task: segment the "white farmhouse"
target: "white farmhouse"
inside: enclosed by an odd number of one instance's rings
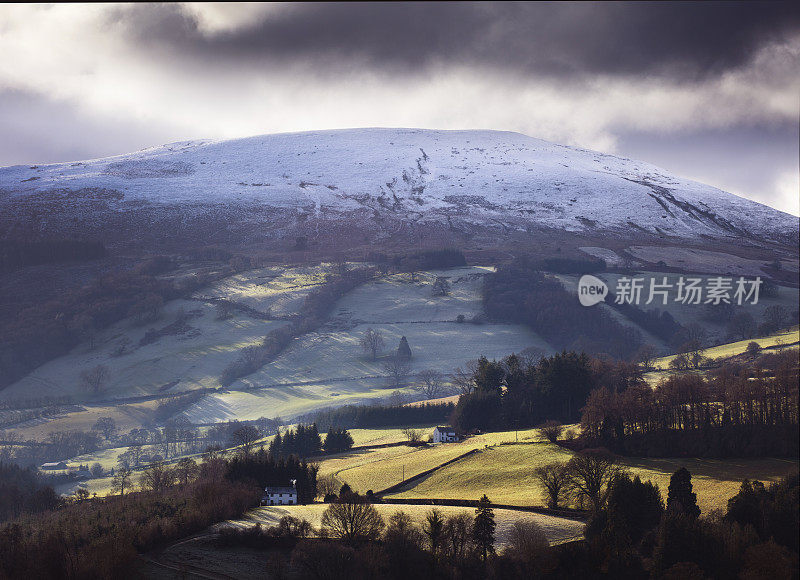
[[[45,463],[40,466],[40,470],[45,471],[68,470],[68,465],[63,461],[59,462],[55,462]]]
[[[450,427],[436,426],[433,432],[433,442],[436,443],[456,442],[459,440],[454,428]]]
[[[296,480],[291,481],[292,486],[281,487],[269,486],[265,488],[265,492],[260,504],[266,506],[283,505],[297,505],[297,499]]]

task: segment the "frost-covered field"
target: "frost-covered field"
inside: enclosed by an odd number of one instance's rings
[[[131,404],[118,405],[108,404],[96,405],[84,404],[77,406],[69,407],[69,412],[49,418],[38,419],[15,425],[12,429],[24,440],[34,440],[43,441],[51,432],[76,430],[83,431],[89,431],[99,418],[104,417],[112,418],[120,432],[126,432],[139,427],[150,421],[159,401],[145,401]]]
[[[160,319],[144,326],[135,326],[127,319],[101,332],[95,340],[94,349],[87,343],[79,345],[70,354],[50,361],[1,392],[0,398],[16,399],[37,396],[53,396],[72,395],[76,401],[97,398],[82,386],[81,373],[98,365],[106,366],[109,372],[106,386],[98,398],[118,398],[149,394],[170,393],[208,387],[217,387],[219,376],[223,368],[237,357],[240,349],[258,342],[267,332],[286,322],[257,320],[244,316],[235,316],[227,320],[218,320],[216,310],[212,305],[190,300],[175,300],[166,304]],[[173,335],[162,336],[155,342],[142,346],[137,345],[149,328],[162,328],[172,323],[180,310],[189,314],[189,331]],[[130,340],[129,352],[116,357],[114,351],[125,336]]]
[[[272,310],[272,315],[281,317],[295,314],[309,292],[319,285],[330,270],[330,264],[294,268],[274,267],[254,270],[228,278],[196,293],[193,300],[175,300],[165,304],[159,319],[140,326],[130,319],[126,319],[97,334],[93,345],[87,342],[78,346],[68,355],[52,360],[0,393],[0,399],[15,399],[48,395],[52,396],[71,395],[75,400],[110,399],[151,394],[168,394],[203,388],[219,388],[219,377],[226,366],[238,358],[241,349],[257,343],[271,330],[287,323],[282,320],[265,320],[233,309],[229,319],[221,319],[216,306],[204,298],[224,298],[261,312]],[[102,364],[108,368],[108,381],[100,395],[94,396],[83,387],[80,376],[82,372]],[[139,346],[139,342],[150,329],[162,329],[174,323],[180,313],[187,315],[187,327],[176,333],[166,333],[150,344]],[[129,341],[124,354],[118,355],[116,351],[123,340]]]
[[[387,276],[363,285],[348,294],[337,305],[334,320],[347,323],[378,324],[405,322],[453,322],[460,314],[469,320],[482,311],[480,291],[484,275],[493,271],[493,268],[471,267],[413,273],[405,273]],[[448,296],[433,296],[433,285],[437,277],[444,277],[452,288]]]
[[[284,316],[296,313],[307,295],[325,281],[326,274],[330,272],[330,265],[324,264],[318,266],[290,267],[275,266],[246,272],[225,279],[197,293],[197,297],[210,297],[227,299],[264,313],[268,312],[276,316]]]
[[[487,269],[476,267],[418,274],[413,281],[409,274],[391,276],[366,284],[343,297],[337,304],[329,324],[319,331],[298,337],[276,360],[233,384],[229,392],[209,394],[185,413],[193,422],[206,423],[234,418],[253,419],[263,416],[287,418],[323,407],[361,402],[387,397],[397,388],[388,377],[383,365],[389,354],[396,349],[402,336],[406,337],[412,351],[410,375],[400,388],[408,387],[417,371],[432,368],[448,374],[469,360],[484,356],[498,358],[529,348],[536,348],[548,353],[553,350],[540,338],[521,325],[455,322],[460,313],[468,320],[480,312],[480,282]],[[362,350],[359,341],[369,327],[381,332],[386,349],[374,360]],[[436,275],[448,277],[452,290],[448,297],[433,297],[431,289]]]
[[[549,345],[520,325],[475,323],[471,320],[481,313],[480,287],[488,268],[468,267],[446,270],[385,276],[355,289],[336,303],[329,321],[318,331],[297,337],[277,359],[233,384],[230,391],[210,394],[186,412],[193,422],[208,423],[237,418],[289,417],[324,407],[387,398],[398,388],[388,377],[384,364],[403,336],[407,336],[412,352],[410,376],[398,386],[407,391],[415,373],[431,367],[447,374],[467,361],[484,355],[493,359],[531,347],[550,353]],[[70,395],[77,401],[110,400],[141,395],[167,395],[203,388],[218,388],[223,369],[238,358],[243,348],[259,343],[267,333],[288,321],[263,319],[266,313],[279,318],[295,315],[308,293],[321,284],[332,266],[325,264],[315,267],[263,268],[230,277],[196,293],[192,299],[170,301],[157,321],[138,326],[129,318],[99,333],[94,342],[81,344],[68,355],[52,360],[0,393],[0,398],[13,399],[49,395]],[[106,404],[96,413],[81,412],[29,426],[44,436],[50,422],[63,428],[73,416],[85,426],[90,416],[114,416],[123,426],[134,427],[144,422],[153,409],[110,410]],[[99,394],[92,394],[82,383],[81,373],[102,364],[109,370],[106,382]],[[358,343],[368,327],[383,333],[385,348],[374,361]],[[232,317],[222,320],[213,301],[222,297],[253,311],[232,310]],[[437,277],[447,278],[451,288],[448,296],[433,296],[432,287]],[[155,342],[138,345],[149,329],[164,330]],[[187,324],[175,332],[166,330],[183,314]],[[129,342],[122,355],[116,352],[123,340]],[[465,322],[455,321],[462,314]]]
[[[263,416],[288,418],[314,409],[388,397],[396,389],[382,367],[382,358],[373,361],[363,354],[359,345],[360,338],[368,326],[380,331],[389,348],[396,348],[401,336],[406,336],[413,353],[410,381],[418,370],[434,368],[448,374],[467,361],[483,355],[494,359],[531,347],[537,347],[547,352],[551,350],[544,342],[522,326],[491,324],[478,325],[450,323],[402,324],[388,325],[360,325],[352,330],[329,333],[313,333],[299,338],[276,360],[255,373],[238,382],[234,386],[246,385],[247,390],[235,390],[207,395],[185,413],[191,421],[202,423],[226,420],[230,418],[253,419]]]

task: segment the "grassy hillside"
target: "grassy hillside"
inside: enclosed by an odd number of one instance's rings
[[[538,466],[557,461],[567,461],[572,453],[554,444],[544,443],[531,445],[504,445],[482,450],[476,454],[445,467],[399,493],[387,496],[400,499],[417,498],[440,498],[447,499],[470,498],[485,493],[496,502],[514,505],[546,505],[546,499],[534,478],[533,470]],[[746,478],[764,481],[775,480],[798,468],[798,460],[772,459],[733,459],[723,460],[701,459],[654,459],[622,458],[621,464],[632,473],[658,484],[665,498],[671,474],[683,465],[693,474],[694,490],[697,494],[700,507],[705,512],[711,509],[724,509],[728,499],[737,492],[742,480]],[[373,464],[373,469],[380,469],[381,464]]]
[[[107,404],[70,406],[68,412],[52,417],[31,420],[24,423],[15,425],[12,429],[24,440],[36,440],[41,441],[47,438],[48,434],[59,431],[77,430],[82,431],[89,431],[98,419],[102,417],[109,417],[113,419],[120,432],[126,432],[150,422],[159,403],[158,401],[147,401],[120,405]]]
[[[162,318],[148,326],[135,326],[128,320],[113,326],[100,334],[93,349],[84,344],[76,348],[70,355],[53,360],[3,391],[0,395],[5,399],[25,398],[31,396],[53,396],[70,395],[75,400],[106,399],[175,392],[219,386],[217,379],[224,368],[237,357],[240,349],[258,343],[263,335],[285,322],[256,320],[245,316],[235,316],[227,320],[217,320],[216,310],[212,305],[188,300],[175,300],[164,306]],[[163,328],[173,322],[181,310],[190,314],[189,332],[162,337],[155,342],[142,346],[138,346],[149,328]],[[110,370],[107,384],[99,395],[94,395],[82,387],[81,372],[102,364]],[[113,350],[125,338],[130,340],[129,352],[116,357]]]
[[[778,352],[786,348],[797,348],[800,337],[800,332],[796,326],[795,328],[765,337],[742,340],[711,347],[704,351],[703,355],[710,358],[723,359],[742,355],[750,342],[756,342],[763,349],[768,349],[772,352]],[[643,376],[649,384],[654,385],[667,376],[672,372],[669,368],[669,363],[678,355],[674,354],[656,359],[653,364],[655,370],[647,373]],[[700,370],[694,372],[704,372]]]
[[[743,354],[750,343],[755,342],[763,349],[768,348],[777,351],[787,347],[796,348],[799,340],[800,342],[800,331],[796,326],[794,329],[781,332],[765,337],[742,340],[728,343],[706,349],[703,354],[707,357],[712,358],[727,358]],[[665,370],[669,368],[669,363],[674,359],[676,355],[672,355],[655,360],[654,365],[657,369]]]
[[[537,428],[519,431],[488,433],[470,438],[462,442],[424,447],[409,447],[405,446],[371,450],[350,452],[324,458],[320,462],[320,475],[333,475],[343,483],[347,483],[354,489],[363,493],[370,489],[378,491],[402,482],[404,475],[406,479],[442,464],[469,451],[504,442],[513,442],[517,438],[521,441],[537,441],[541,439]],[[426,436],[432,432],[432,428],[427,430]]]

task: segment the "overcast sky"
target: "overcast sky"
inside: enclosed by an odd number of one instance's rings
[[[252,4],[0,5],[0,165],[67,161],[113,155],[177,140],[238,137],[263,133],[366,126],[512,130],[554,141],[637,158],[797,215],[799,210],[800,10],[789,3],[505,4],[457,3]]]

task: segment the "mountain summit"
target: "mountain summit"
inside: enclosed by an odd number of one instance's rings
[[[746,239],[756,242],[798,243],[798,218],[703,184],[678,177],[645,162],[552,143],[511,132],[474,130],[454,131],[407,129],[356,129],[267,135],[233,140],[180,142],[120,156],[72,163],[0,168],[0,226],[7,232],[19,229],[98,236],[109,241],[167,241],[179,235],[217,242],[252,242],[305,237],[311,242],[358,233],[366,243],[436,231],[443,237],[489,238],[546,231],[637,239],[643,237],[690,241]]]

